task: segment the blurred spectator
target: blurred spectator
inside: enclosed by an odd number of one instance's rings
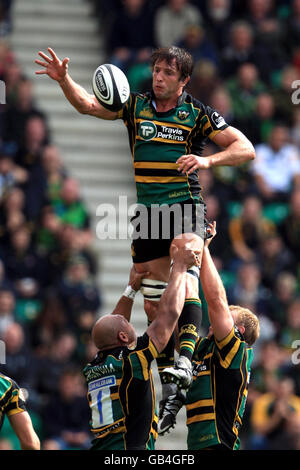
[[[258,68],[254,64],[248,63],[244,63],[238,67],[236,77],[229,79],[226,85],[231,97],[234,115],[237,121],[253,118],[255,110],[257,96],[266,90],[266,88],[259,78]]]
[[[283,68],[280,75],[279,80],[278,86],[272,88],[272,93],[275,104],[275,111],[277,120],[283,123],[287,126],[291,126],[293,123],[293,118],[295,110],[295,106],[292,100],[292,94],[294,90],[292,86],[293,83],[300,78],[300,73],[297,68],[289,64]]]
[[[247,63],[256,64],[255,58],[254,37],[253,31],[251,27],[247,22],[239,20],[232,24],[229,33],[229,45],[222,50],[222,60],[221,75],[226,79],[235,75],[240,65]]]
[[[74,334],[68,330],[64,329],[57,334],[54,338],[47,346],[47,354],[40,355],[37,361],[38,366],[37,377],[38,382],[36,387],[44,405],[46,406],[51,397],[58,392],[59,382],[59,378],[66,367],[74,366],[74,359],[76,352],[76,338]]]
[[[286,48],[287,53],[290,53],[296,49],[298,49],[300,44],[300,0],[291,0],[291,5],[289,14],[287,18],[283,24],[284,25],[285,37],[284,44]]]
[[[166,4],[158,8],[155,15],[154,29],[155,41],[158,47],[168,47],[176,44],[183,39],[186,28],[192,25],[201,25],[202,21],[202,16],[198,7],[192,4],[187,0],[167,0]]]
[[[210,40],[207,35],[206,31],[203,26],[199,25],[188,25],[184,30],[182,38],[177,42],[177,46],[185,49],[192,55],[194,62],[201,60],[207,60],[212,63],[216,66],[218,65],[218,56],[217,51],[214,45]]]
[[[283,45],[283,39],[284,37],[281,24],[277,16],[275,8],[275,2],[272,0],[248,0],[248,13],[246,19],[252,27],[255,33],[256,64],[260,66],[262,78],[268,83],[272,83],[273,74],[279,72],[286,63],[287,59]]]
[[[292,273],[283,271],[284,272],[279,273],[276,279],[272,297],[270,301],[270,315],[278,332],[286,325],[287,316],[286,313],[288,309],[289,304],[294,300],[296,294],[297,286],[297,282],[296,278]]]
[[[285,244],[290,251],[294,254],[295,258],[295,270],[297,270],[299,266],[300,254],[300,188],[296,188],[290,195],[289,203],[288,207],[289,211],[285,218],[281,222],[279,226],[279,232],[282,236]]]
[[[37,358],[46,358],[52,345],[56,340],[65,330],[67,321],[65,312],[62,303],[58,297],[55,288],[49,288],[43,299],[43,305],[39,314],[32,322],[30,326],[29,341],[34,353]]]
[[[276,122],[275,111],[275,104],[274,99],[270,93],[265,92],[258,95],[256,99],[254,113],[251,119],[240,120],[239,125],[239,129],[247,134],[247,136],[254,146],[255,145],[268,141],[271,132]]]
[[[19,83],[23,77],[22,70],[20,64],[11,58],[5,65],[3,73],[3,79],[5,83],[6,101],[9,105],[13,105],[17,100],[17,89]]]
[[[40,306],[40,301],[43,290],[48,280],[48,274],[46,269],[44,260],[37,255],[32,245],[31,232],[26,226],[22,226],[12,233],[11,238],[11,242],[9,246],[2,255],[6,269],[6,273],[8,280],[12,282],[17,296],[17,314],[20,321],[25,321],[30,320],[38,313]]]
[[[85,395],[85,391],[81,381],[81,374],[77,371],[66,370],[60,375],[58,393],[52,396],[44,411],[45,433],[46,441],[43,445],[48,449],[53,449],[53,440],[54,442],[54,449],[64,450],[79,449],[88,449],[90,445],[89,421],[90,417],[89,409]],[[47,441],[51,440],[51,446]]]
[[[252,379],[249,388],[249,395],[251,392],[252,398],[256,398],[263,394],[268,393],[275,389],[279,381],[283,376],[283,370],[282,365],[284,360],[281,349],[277,342],[273,339],[262,341],[259,345],[259,349],[256,353],[256,364],[252,371]]]
[[[286,312],[286,326],[280,331],[279,340],[280,345],[285,349],[287,358],[289,360],[293,352],[294,348],[294,341],[300,341],[300,298],[295,298],[289,305]]]
[[[136,62],[146,63],[150,58],[152,49],[154,45],[153,32],[153,14],[151,6],[151,2],[147,2],[144,0],[124,0],[122,4],[122,8],[116,12],[116,16],[110,28],[110,32],[107,46],[109,47],[110,62],[122,69],[125,72]]]
[[[264,237],[261,242],[259,251],[258,260],[262,277],[262,284],[266,287],[273,290],[275,287],[277,276],[283,271],[287,271],[292,269],[294,259],[292,255],[282,242],[280,235],[274,232]]]
[[[14,295],[12,291],[5,288],[6,287],[1,287],[0,290],[0,338],[3,339],[5,333],[9,326],[14,323],[15,319],[14,313],[15,311],[15,299]]]
[[[260,199],[254,195],[250,195],[244,199],[240,215],[231,219],[228,227],[230,239],[234,255],[240,260],[246,262],[255,261],[257,258],[257,251],[263,238],[270,236],[274,232],[276,228],[274,224],[263,216],[262,211],[263,207]]]
[[[289,193],[293,186],[300,186],[300,162],[298,148],[289,143],[289,135],[288,130],[285,126],[277,125],[272,130],[268,143],[263,143],[256,146],[256,160],[252,163],[254,175],[259,193],[265,202],[284,202],[287,200]]]
[[[49,138],[47,127],[45,121],[42,117],[38,116],[30,116],[25,123],[25,130],[23,146],[18,150],[16,157],[16,162],[20,165],[27,170],[31,172],[37,167],[41,167],[41,157],[42,151],[44,147],[47,143]]]
[[[60,193],[60,198],[53,202],[54,213],[58,216],[62,223],[71,225],[77,229],[79,233],[78,236],[78,242],[80,242],[82,248],[89,246],[92,239],[92,234],[90,228],[90,218],[86,207],[80,196],[80,191],[79,182],[73,178],[66,178],[63,182]]]
[[[63,165],[62,158],[59,150],[54,144],[50,144],[43,148],[42,155],[42,166],[45,174],[46,180],[46,193],[47,199],[50,204],[54,204],[59,200],[64,180],[65,180],[67,176],[67,172]]]
[[[18,187],[12,187],[6,195],[1,205],[2,210],[0,214],[0,242],[2,246],[2,250],[0,248],[0,252],[6,248],[4,247],[8,247],[10,242],[11,234],[26,223],[25,204],[25,196],[23,191]]]
[[[8,43],[5,39],[1,38],[0,39],[0,79],[3,80],[4,78],[5,72],[8,65],[14,62],[14,55],[8,44]]]
[[[237,277],[235,285],[228,291],[228,296],[230,304],[239,305],[249,308],[251,306],[253,311],[256,311],[258,315],[267,314],[270,298],[270,292],[261,285],[261,275],[258,264],[253,262],[242,263],[237,270]]]
[[[76,256],[70,260],[65,270],[62,274],[61,279],[57,287],[58,296],[61,300],[68,318],[69,324],[70,327],[74,327],[76,317],[83,311],[91,311],[95,313],[101,307],[100,292],[91,275],[87,261],[82,257]]]
[[[28,119],[33,116],[38,116],[45,120],[44,114],[34,105],[33,94],[33,85],[31,81],[24,77],[19,80],[16,86],[16,102],[9,106],[4,116],[5,122],[5,127],[4,138],[8,141],[14,141],[19,147],[22,145],[24,137],[24,132]]]
[[[211,105],[211,97],[212,95],[220,85],[220,79],[217,73],[217,67],[209,60],[205,59],[201,59],[196,62],[194,66],[194,70],[190,81],[188,85],[188,92],[200,101]],[[218,110],[220,113],[222,112]]]
[[[42,167],[42,162],[41,160],[43,148],[48,142],[49,136],[45,120],[39,116],[32,116],[27,119],[25,126],[25,136],[23,144],[19,149],[16,156],[16,163],[26,170],[28,173],[28,179],[27,183],[24,187],[26,198],[26,209],[29,220],[34,220],[38,217],[43,206],[47,204],[46,195],[46,185]]]
[[[272,390],[268,393],[264,394],[256,399],[253,405],[251,416],[251,423],[253,430],[253,436],[251,440],[251,449],[267,450],[274,449],[286,449],[287,442],[283,438],[290,422],[297,416],[298,427],[297,428],[299,433],[300,421],[300,398],[295,395],[293,381],[288,378],[284,378],[274,386]],[[276,441],[276,447],[273,445]]]
[[[50,222],[53,231],[56,235],[57,241],[58,243],[49,252],[48,256],[49,268],[49,272],[51,283],[55,283],[59,279],[61,274],[66,268],[68,263],[74,256],[79,255],[87,260],[90,272],[95,275],[97,270],[96,263],[92,253],[89,248],[89,246],[83,246],[83,242],[84,240],[81,235],[81,231],[69,224],[61,224],[56,233],[56,226],[57,222],[56,219]]]
[[[206,0],[206,7],[205,24],[207,28],[209,36],[213,40],[215,45],[219,51],[223,49],[228,45],[228,40],[229,32],[231,24],[232,4],[231,0]]]
[[[232,102],[231,97],[228,91],[224,86],[219,84],[217,80],[214,79],[217,78],[212,76],[208,78],[210,78],[213,82],[217,81],[217,86],[211,85],[213,89],[209,99],[207,101],[211,107],[216,109],[224,118],[227,124],[231,125],[235,125],[235,119],[234,112],[232,106]]]

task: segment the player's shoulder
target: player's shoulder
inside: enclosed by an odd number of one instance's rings
[[[0,373],[0,399],[10,390],[12,391],[19,388],[17,384],[14,380],[9,377],[5,375]]]
[[[183,101],[186,105],[187,104],[200,111],[201,113],[206,114],[207,111],[211,109],[208,105],[204,103],[190,94],[185,92],[183,95]]]

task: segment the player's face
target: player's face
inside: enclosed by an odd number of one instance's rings
[[[156,99],[161,100],[167,100],[175,96],[179,96],[182,92],[182,88],[186,83],[180,77],[180,73],[177,67],[175,59],[170,65],[164,60],[155,63],[152,74],[153,80],[152,86]]]

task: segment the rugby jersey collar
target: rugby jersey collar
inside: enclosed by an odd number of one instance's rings
[[[155,97],[153,90],[148,94],[148,95],[150,102],[150,104],[153,109],[157,115],[162,116],[167,116],[173,113],[175,109],[181,106],[184,102],[186,98],[187,94],[184,90],[182,94],[182,95],[179,96],[176,106],[165,112],[159,112],[156,110]]]

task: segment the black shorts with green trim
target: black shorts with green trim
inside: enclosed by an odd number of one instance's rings
[[[194,233],[204,240],[206,237],[206,231],[208,223],[205,218],[206,208],[205,204],[202,200],[196,201],[191,199],[169,205],[153,205],[149,207],[138,205],[134,215],[131,219],[132,231],[131,255],[134,263],[141,263],[168,256],[172,240],[177,236],[184,233]]]

